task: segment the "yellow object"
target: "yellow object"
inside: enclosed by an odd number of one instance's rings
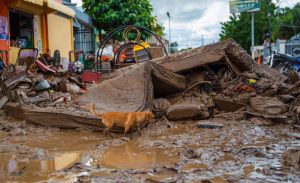
[[[135,27],[127,27],[123,32],[123,37],[125,41],[126,42],[130,42],[128,36],[129,34],[132,30],[136,32],[137,34],[135,40],[130,40],[133,42],[139,42],[141,37],[141,32]]]
[[[247,80],[249,84],[256,84],[257,80],[253,79],[249,79]]]
[[[57,2],[54,0],[44,0],[45,4],[46,3],[48,8],[54,10],[52,11],[57,11],[67,15],[73,17],[75,16],[75,12],[70,8],[62,4]]]
[[[69,18],[55,14],[49,14],[47,15],[48,25],[48,30],[49,44],[49,48],[53,54],[55,50],[59,50],[61,55],[61,57],[69,58],[69,50],[73,50],[72,45],[73,38],[72,35],[73,29],[70,25],[72,22],[72,18]]]
[[[9,54],[10,64],[15,64],[17,59],[20,48],[14,47],[10,47]]]
[[[135,45],[133,48],[135,61],[137,64],[139,61],[137,56],[137,52],[144,50],[146,47],[146,49],[150,48],[150,47],[149,43],[145,42],[144,42],[139,43],[144,46],[145,47],[143,47],[139,45]]]
[[[139,45],[135,45],[133,49],[135,51],[133,52],[139,51],[145,49],[143,47]],[[149,43],[145,42],[143,42],[139,44],[143,45],[145,48],[149,48],[150,47]]]

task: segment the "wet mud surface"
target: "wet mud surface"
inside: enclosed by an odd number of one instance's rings
[[[261,126],[250,121],[227,119],[212,119],[212,121],[222,124],[223,128],[213,129],[197,128],[196,121],[167,122],[162,119],[157,119],[156,123],[144,128],[141,136],[136,133],[129,134],[125,137],[119,134],[113,134],[114,138],[106,138],[102,133],[83,130],[64,130],[31,125],[31,124],[5,117],[2,113],[0,123],[0,182],[87,182],[224,182],[300,182],[300,169],[283,166],[281,162],[282,155],[286,150],[299,147],[300,143],[299,130],[287,124],[274,124],[270,126]]]

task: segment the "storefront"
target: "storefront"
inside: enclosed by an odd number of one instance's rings
[[[10,40],[10,45],[11,47],[24,48],[32,48],[34,47],[33,20],[33,15],[15,9],[11,9],[9,10],[9,14]]]
[[[17,59],[18,53],[21,48],[37,48],[40,53],[49,49],[53,52],[57,49],[61,51],[63,57],[67,57],[69,51],[73,49],[72,38],[73,37],[72,33],[73,31],[72,26],[72,19],[75,13],[67,7],[53,0],[1,0],[0,5],[0,50],[8,51],[9,54],[8,61],[5,62],[14,63]],[[62,27],[62,32],[57,29],[53,29],[53,27]]]
[[[68,58],[69,56],[69,51],[74,50],[73,33],[73,17],[75,16],[75,12],[73,10],[66,6],[53,0],[46,0],[48,9],[49,10],[53,12],[47,15],[48,29],[47,28],[48,34],[48,47],[52,54],[55,50],[59,50],[61,55],[61,57]]]

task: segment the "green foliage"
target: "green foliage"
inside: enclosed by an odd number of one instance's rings
[[[277,23],[273,31],[273,38],[288,39],[297,34],[300,32],[300,3],[298,3],[295,7],[291,9],[289,8],[279,9],[278,12],[278,17],[274,17],[274,21]]]
[[[220,36],[221,40],[227,39],[228,38],[232,38],[236,41],[245,49],[250,51],[251,45],[251,13],[242,13],[238,15],[231,15],[229,21],[221,23],[222,25]],[[261,5],[261,11],[259,12],[255,12],[255,45],[259,45],[263,44],[264,40],[264,35],[269,32],[268,31],[268,10],[267,1],[263,0]],[[272,17],[276,16],[276,11],[275,11],[277,8],[273,2],[271,5],[271,15]],[[275,23],[273,23],[273,26],[275,26]]]
[[[176,42],[174,42],[170,44],[171,52],[172,54],[178,51],[178,43]]]
[[[153,10],[153,8],[149,1],[150,0],[90,0],[83,0],[83,7],[90,16],[95,19],[100,28],[108,32],[109,32],[123,25],[131,25],[142,26],[152,30],[155,19],[151,14]]]
[[[271,5],[272,29],[272,37],[273,41],[278,39],[288,39],[300,32],[300,3],[296,4],[294,8],[282,8],[276,7],[273,2]],[[231,15],[229,21],[222,23],[222,31],[220,35],[221,40],[232,38],[238,42],[245,49],[250,51],[251,43],[251,13],[242,13],[239,15]],[[256,13],[255,14],[255,45],[262,45],[264,40],[264,36],[268,31],[267,0],[262,1],[261,11]]]
[[[157,21],[155,16],[155,25],[153,27],[153,33],[154,31],[157,35],[162,37],[164,34],[164,30],[165,28],[161,25],[158,23],[156,23]]]

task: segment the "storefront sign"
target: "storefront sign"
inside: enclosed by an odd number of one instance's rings
[[[261,5],[260,0],[229,0],[230,6],[230,13],[235,14],[235,13],[248,12],[260,11],[260,7]]]
[[[0,16],[0,40],[8,40],[8,18],[3,16]]]

